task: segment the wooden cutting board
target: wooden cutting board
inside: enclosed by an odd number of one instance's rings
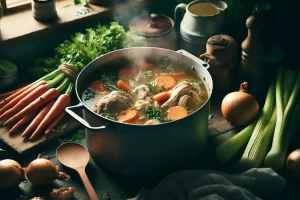
[[[21,129],[17,132],[10,136],[8,133],[10,127],[0,127],[0,140],[1,140],[12,148],[17,152],[20,154],[22,154],[39,146],[44,145],[53,140],[65,134],[70,133],[81,125],[79,123],[71,117],[69,115],[65,115],[64,123],[67,123],[67,126],[63,129],[50,133],[46,138],[42,133],[40,137],[33,141],[29,141],[28,139],[21,136],[22,133],[24,129]]]

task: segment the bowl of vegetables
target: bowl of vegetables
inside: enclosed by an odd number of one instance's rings
[[[75,88],[79,104],[65,109],[68,113],[86,127],[87,146],[90,153],[99,164],[116,172],[128,175],[141,176],[152,176],[179,163],[193,160],[199,156],[205,146],[208,128],[209,104],[212,91],[212,78],[207,70],[208,64],[183,50],[177,52],[165,49],[150,47],[134,47],[111,52],[94,60],[83,69],[77,77]],[[83,118],[75,113],[76,109],[83,110]]]

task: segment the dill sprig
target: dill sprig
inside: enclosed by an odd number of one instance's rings
[[[115,74],[111,74],[113,73],[109,74],[103,73],[102,72],[101,77],[104,83],[104,87],[112,91],[117,90],[119,90],[118,85],[117,87],[116,82],[119,78],[119,76]]]

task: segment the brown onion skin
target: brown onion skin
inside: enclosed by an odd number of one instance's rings
[[[32,161],[26,169],[26,175],[28,179],[33,185],[42,186],[47,185],[51,183],[55,180],[56,180],[58,176],[58,172],[54,164],[50,161],[46,159],[42,158],[38,158],[38,159]]]
[[[240,91],[230,93],[225,96],[222,102],[221,109],[223,117],[230,123],[235,126],[247,125],[248,124],[252,121],[257,114],[259,110],[259,106],[257,101],[254,96],[251,95],[246,92],[247,84],[247,82],[245,82],[241,84]]]
[[[288,173],[293,179],[297,179],[300,180],[300,149],[297,149],[290,153],[286,161],[286,169]]]
[[[10,159],[0,160],[0,190],[5,189],[11,189],[17,187],[21,182],[25,180],[24,174],[24,170],[23,169],[19,163],[13,160]]]

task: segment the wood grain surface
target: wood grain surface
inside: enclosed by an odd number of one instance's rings
[[[53,132],[48,135],[50,136],[44,137],[43,134],[35,140],[33,141],[29,141],[28,138],[25,138],[21,136],[22,132],[24,129],[20,129],[19,131],[12,135],[8,135],[9,127],[0,127],[0,140],[1,140],[12,148],[17,152],[20,154],[22,154],[37,147],[41,145],[44,145],[57,138],[79,127],[80,125],[79,123],[69,116],[66,116],[64,120],[66,120],[67,126],[65,129],[60,130],[57,132]]]

